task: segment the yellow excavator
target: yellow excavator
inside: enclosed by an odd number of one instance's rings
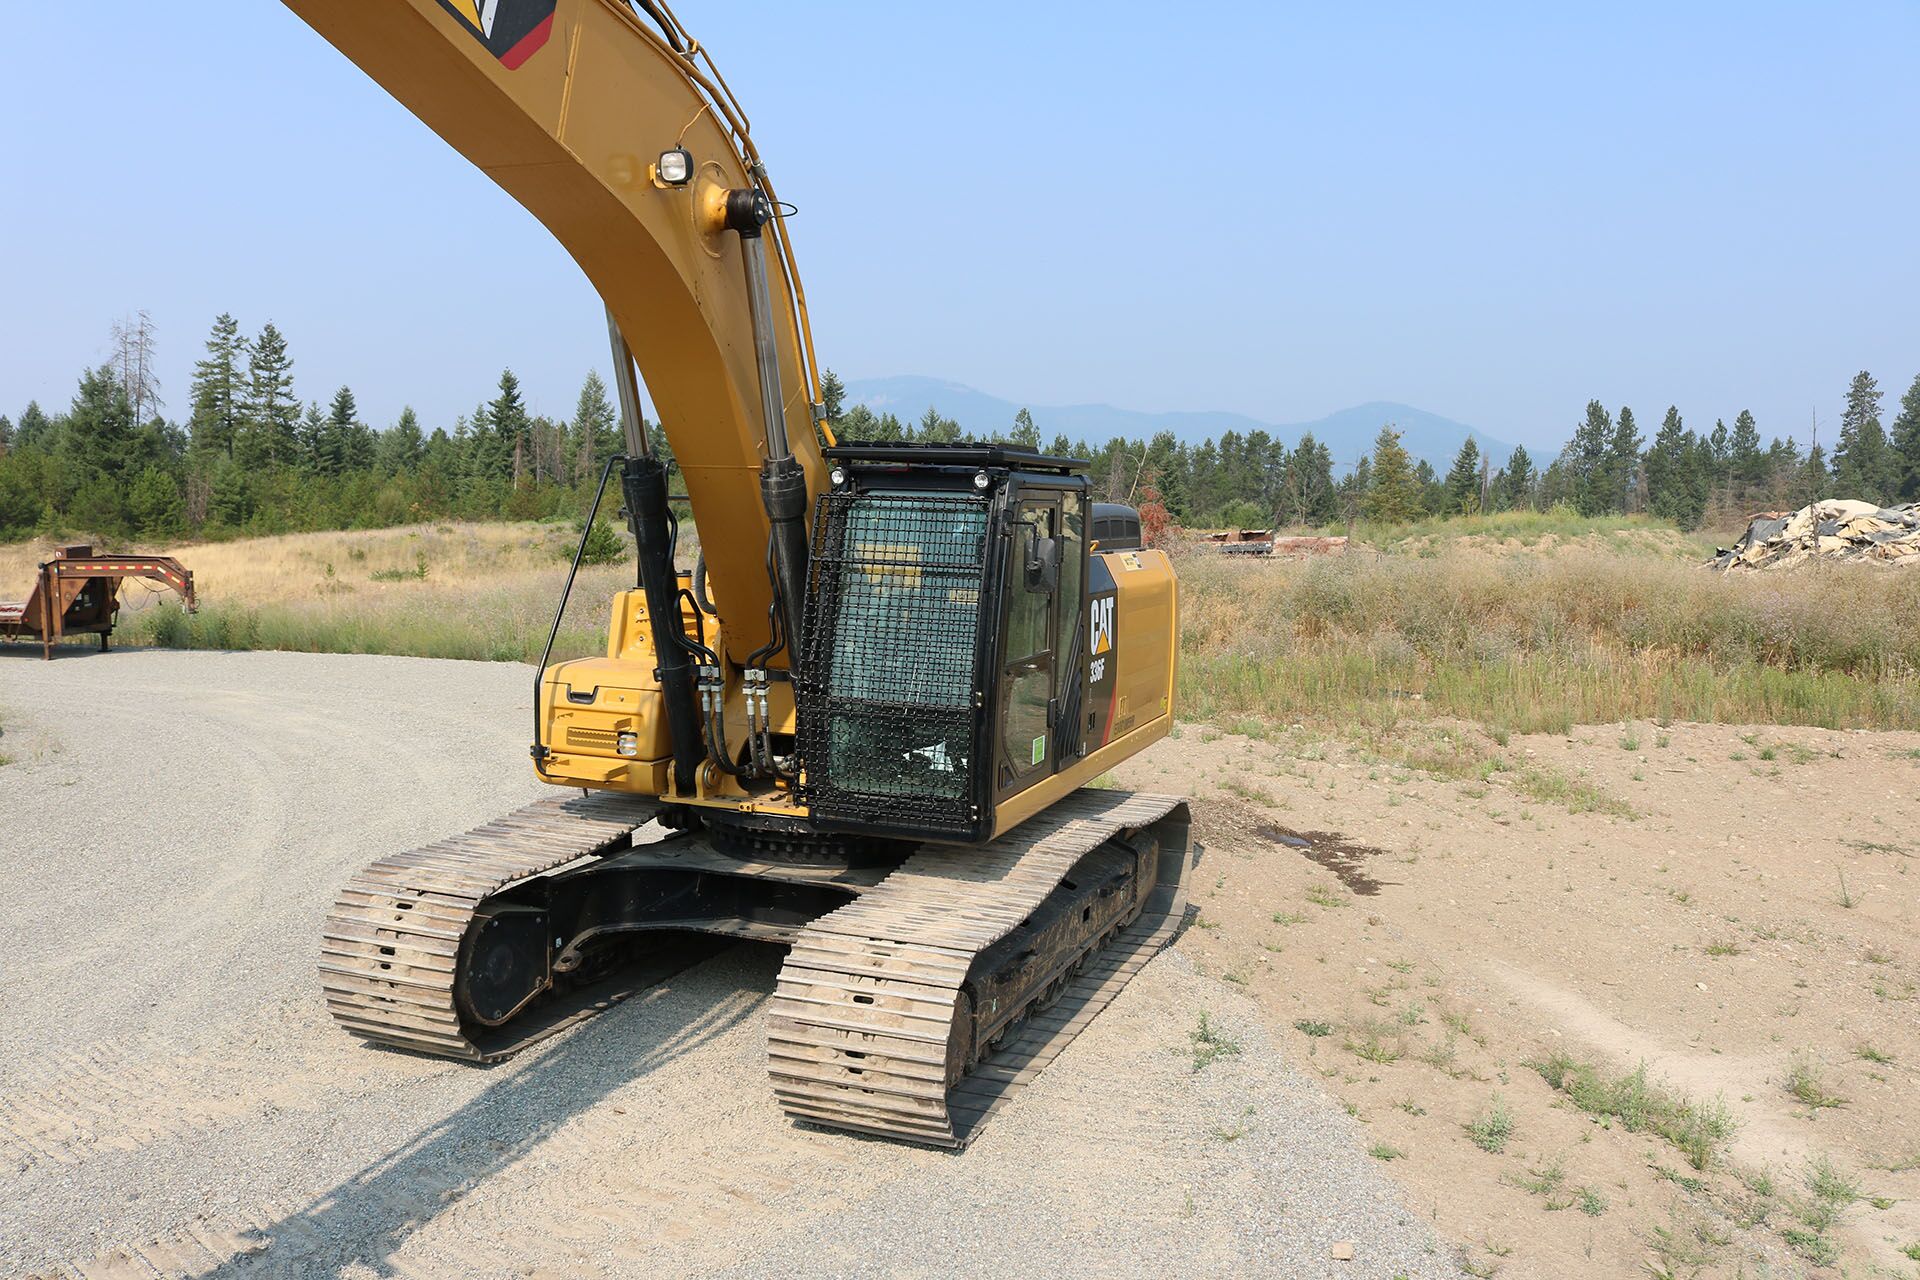
[[[344,885],[323,929],[321,973],[330,1012],[349,1032],[382,1045],[485,1062],[506,1056],[701,958],[717,939],[758,939],[788,948],[768,1012],[769,1072],[780,1105],[810,1123],[956,1147],[1070,1040],[1178,928],[1191,849],[1183,802],[1089,785],[1171,728],[1178,624],[1175,577],[1165,553],[1142,546],[1135,512],[1093,500],[1084,463],[1011,446],[837,441],[827,417],[786,219],[739,105],[704,47],[656,0],[285,0],[289,8],[542,222],[574,258],[605,302],[626,448],[602,473],[589,530],[613,478],[637,551],[637,586],[614,597],[605,657],[542,663],[535,679],[532,767],[558,793],[458,836],[376,861]],[[641,418],[637,363],[683,477],[703,558],[698,574],[676,569],[678,524]]]

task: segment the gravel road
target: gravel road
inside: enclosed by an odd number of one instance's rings
[[[373,857],[457,831],[541,794],[524,761],[531,679],[527,667],[378,657],[125,651],[43,662],[23,649],[0,653],[0,897],[0,1275],[257,1276],[1045,1275],[1455,1277],[1450,1254],[1405,1208],[1356,1126],[1270,1043],[1252,1006],[1171,950],[1155,961],[1042,1078],[959,1155],[799,1128],[778,1114],[764,1074],[762,1017],[780,955],[741,945],[509,1063],[482,1068],[365,1047],[328,1025],[315,980],[317,930],[336,883]],[[1202,1008],[1243,1047],[1196,1074],[1185,1049]]]

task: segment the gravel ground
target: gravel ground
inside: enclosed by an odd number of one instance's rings
[[[318,926],[338,880],[380,854],[455,831],[540,794],[524,762],[530,676],[523,666],[326,655],[123,652],[42,662],[22,650],[0,650],[0,722],[13,763],[0,767],[0,959],[0,1274],[320,1276],[964,1275],[990,1270],[1039,1275],[1457,1276],[1450,1254],[1406,1209],[1355,1125],[1283,1057],[1241,995],[1196,973],[1177,948],[1155,961],[1046,1074],[960,1155],[796,1127],[777,1113],[764,1075],[762,1011],[780,961],[775,950],[741,945],[510,1063],[484,1069],[367,1048],[327,1025],[313,970]],[[1242,1047],[1196,1074],[1185,1049],[1202,1008]]]

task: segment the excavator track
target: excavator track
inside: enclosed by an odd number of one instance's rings
[[[369,1041],[442,1056],[488,1061],[506,1057],[664,976],[638,974],[624,987],[600,988],[585,1002],[558,1001],[538,1011],[542,1016],[480,1035],[464,1026],[455,1004],[454,980],[462,940],[479,904],[507,887],[582,858],[626,848],[633,832],[656,815],[657,801],[598,792],[543,799],[460,835],[373,862],[342,887],[323,928],[320,968],[328,1009],[346,1030]]]
[[[981,1123],[1053,1058],[1178,930],[1185,905],[1185,878],[1192,856],[1184,801],[1167,796],[1082,789],[985,847],[926,849],[913,855],[875,888],[814,922],[795,941],[780,974],[769,1018],[770,1071],[780,1104],[797,1120],[933,1145],[963,1147]],[[1058,974],[1034,991],[991,1046],[972,1046],[958,1029],[972,1017],[968,980],[985,950],[1031,918],[1079,860],[1107,842],[1145,839],[1158,845],[1156,877],[1134,916],[1062,960]]]

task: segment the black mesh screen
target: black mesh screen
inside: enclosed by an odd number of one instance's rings
[[[975,674],[988,525],[988,500],[963,493],[843,493],[824,494],[816,508],[805,653],[799,688],[799,729],[808,803],[819,819],[970,837],[975,823],[973,755]]]

